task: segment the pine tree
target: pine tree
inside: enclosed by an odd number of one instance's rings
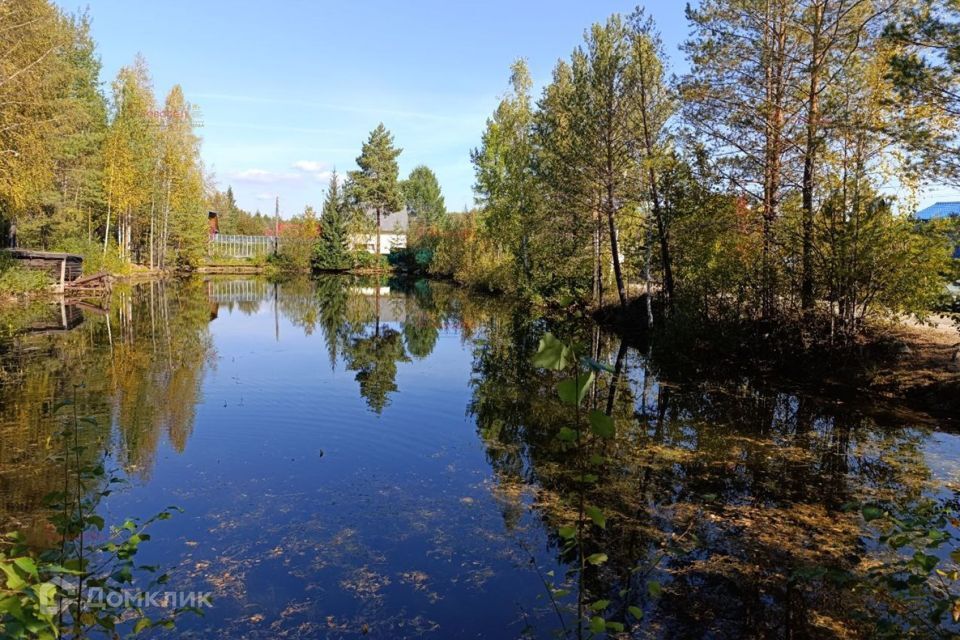
[[[686,118],[719,163],[723,175],[759,212],[762,237],[760,297],[764,314],[770,315],[775,298],[774,231],[789,186],[799,182],[797,142],[802,125],[802,91],[797,91],[801,41],[793,19],[797,0],[771,0],[759,3],[752,0],[704,0],[695,8],[688,5],[687,14],[693,34],[683,47],[691,62],[691,72],[683,79],[681,90]]]
[[[634,118],[636,135],[640,142],[641,173],[644,181],[645,199],[649,202],[654,224],[647,227],[655,226],[659,242],[663,289],[668,299],[674,296],[675,285],[672,264],[669,222],[661,196],[660,173],[667,158],[667,122],[673,115],[676,108],[675,99],[667,84],[663,44],[652,20],[640,9],[630,16],[632,31],[632,60],[631,71],[638,101]],[[648,238],[646,273],[649,286],[651,242]],[[652,322],[648,295],[648,322]]]
[[[313,261],[314,268],[319,270],[336,271],[349,269],[352,265],[352,258],[349,251],[346,212],[346,207],[335,171],[331,179],[322,211],[320,223],[321,228],[320,235],[315,247]]]
[[[895,46],[888,59],[889,73],[894,89],[890,97],[895,98],[899,108],[892,113],[897,117],[885,125],[913,155],[914,167],[921,175],[934,175],[954,185],[960,184],[960,143],[956,135],[960,110],[960,5],[954,0],[925,0],[921,2],[900,3],[884,31],[884,38]],[[918,110],[926,111],[923,117],[915,117]]]
[[[398,177],[399,172],[397,159],[403,149],[394,148],[393,137],[381,122],[371,133],[367,141],[363,144],[360,155],[356,160],[359,170],[349,172],[351,186],[350,193],[356,204],[363,209],[372,209],[376,217],[376,264],[380,265],[381,223],[383,217],[399,210],[404,205]]]

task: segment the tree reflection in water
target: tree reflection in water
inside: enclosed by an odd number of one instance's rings
[[[549,569],[538,550],[546,539],[553,560],[571,568],[579,561],[563,551],[557,530],[574,518],[574,506],[582,497],[607,513],[607,528],[592,528],[586,550],[602,549],[610,560],[588,570],[568,595],[556,595],[564,626],[577,630],[577,589],[590,600],[610,600],[607,616],[634,624],[640,636],[791,637],[840,636],[862,632],[852,615],[860,606],[843,573],[855,570],[867,553],[858,517],[843,508],[848,502],[921,495],[933,481],[923,450],[929,428],[882,421],[849,404],[786,391],[757,378],[724,376],[686,367],[653,344],[632,344],[576,318],[555,323],[531,317],[530,309],[444,285],[329,276],[274,285],[263,281],[222,279],[148,283],[117,290],[106,313],[84,312],[84,322],[69,332],[50,334],[15,333],[0,340],[0,519],[21,524],[37,519],[41,497],[56,486],[44,463],[58,432],[51,405],[80,384],[80,413],[98,418],[85,434],[90,455],[112,455],[129,475],[149,478],[160,440],[167,439],[178,452],[189,445],[204,372],[216,362],[209,326],[229,311],[275,314],[278,340],[281,318],[307,335],[321,334],[329,367],[350,370],[368,408],[378,414],[389,412],[391,399],[400,393],[397,370],[429,358],[443,332],[456,333],[472,355],[469,412],[483,443],[504,525],[537,569],[545,575]],[[616,438],[598,444],[592,454],[603,457],[594,483],[579,482],[569,449],[555,436],[571,419],[554,394],[557,377],[530,364],[546,329],[580,342],[594,359],[611,364],[613,372],[600,378],[585,402],[617,419]],[[543,526],[535,531],[521,524],[531,511]],[[636,602],[644,609],[641,622],[625,608]],[[663,585],[662,592],[646,585],[652,579]]]

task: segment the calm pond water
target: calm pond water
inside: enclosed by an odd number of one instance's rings
[[[556,400],[556,377],[529,364],[547,324],[533,318],[529,309],[428,282],[375,284],[343,277],[274,285],[258,279],[219,278],[144,284],[115,293],[108,310],[36,308],[4,319],[0,334],[0,520],[29,528],[39,542],[52,535],[43,523],[41,497],[58,486],[49,458],[59,430],[54,404],[76,393],[81,412],[98,418],[83,434],[131,484],[104,500],[98,509],[108,522],[151,515],[172,504],[185,512],[155,525],[141,560],[173,568],[172,589],[213,591],[215,604],[204,617],[181,618],[176,637],[318,638],[367,637],[507,638],[576,635],[578,598],[610,600],[605,615],[628,623],[635,637],[842,637],[849,594],[839,585],[804,590],[792,576],[810,566],[853,566],[866,552],[857,516],[841,509],[849,501],[928,491],[956,474],[960,440],[941,425],[826,397],[796,394],[741,375],[718,380],[677,362],[655,345],[631,344],[574,319],[548,327],[558,335],[577,339],[617,372],[601,376],[585,402],[616,417],[617,436],[598,445],[597,481],[584,484],[557,433],[573,419]],[[606,528],[589,527],[585,553],[602,550],[610,559],[587,570],[581,584],[568,571],[580,563],[557,532],[574,520],[580,501],[604,508]],[[627,605],[644,611],[638,623]]]

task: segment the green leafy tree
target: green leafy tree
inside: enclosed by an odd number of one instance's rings
[[[492,238],[507,249],[515,261],[514,272],[521,289],[529,290],[533,278],[532,273],[531,244],[536,215],[539,208],[539,186],[531,170],[534,160],[534,149],[532,131],[534,111],[530,94],[532,83],[526,62],[520,58],[511,67],[510,92],[504,96],[493,115],[488,121],[480,148],[470,153],[476,176],[475,190],[478,202],[484,207],[486,224]]]
[[[383,217],[400,210],[403,204],[403,197],[398,178],[399,171],[397,161],[402,149],[394,147],[393,137],[381,122],[371,133],[367,141],[363,144],[360,155],[356,160],[359,170],[349,172],[351,198],[362,209],[370,209],[375,213],[376,233],[375,251],[378,259],[381,253],[381,222]]]
[[[427,229],[441,226],[446,218],[446,207],[439,183],[435,174],[430,168],[424,165],[419,165],[413,169],[407,179],[402,183],[405,203],[410,214],[419,226]]]

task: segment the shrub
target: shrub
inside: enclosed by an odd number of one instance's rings
[[[114,243],[109,244],[106,252],[103,251],[103,246],[102,242],[83,239],[68,239],[57,245],[56,250],[81,255],[83,259],[83,274],[88,275],[104,272],[116,275],[128,274],[131,266],[120,259]]]
[[[47,273],[38,270],[28,269],[17,265],[15,261],[7,254],[0,251],[0,293],[14,295],[20,295],[40,292],[45,290],[52,284],[52,280]]]

